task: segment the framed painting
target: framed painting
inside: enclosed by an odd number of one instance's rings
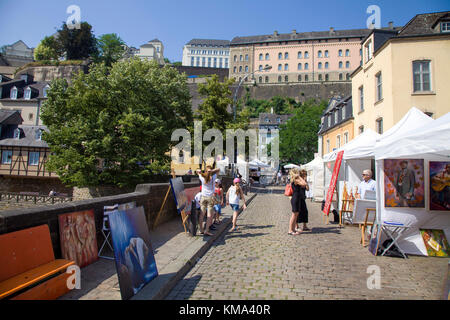
[[[447,240],[443,231],[438,229],[420,229],[421,234],[424,241],[425,246],[427,250],[428,256],[443,257],[449,257],[450,249]]]
[[[430,161],[429,164],[430,188],[429,207],[430,210],[450,211],[450,162],[442,162]]]
[[[385,201],[385,207],[410,207],[425,208],[425,203],[424,196],[425,192],[424,181],[424,159],[384,159],[384,179]]]

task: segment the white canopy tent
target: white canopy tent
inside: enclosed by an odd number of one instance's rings
[[[429,161],[450,161],[450,113],[447,114],[436,120],[428,121],[424,126],[412,128],[399,134],[392,134],[381,140],[377,143],[374,150],[376,162],[377,179],[377,190],[379,190],[377,200],[377,220],[381,223],[386,221],[400,223],[409,227],[398,244],[405,253],[420,255],[428,255],[421,235],[419,229],[443,229],[447,239],[450,239],[450,213],[447,211],[429,211],[429,204],[430,192]],[[384,159],[424,159],[424,164],[425,208],[393,207],[385,207],[384,186]]]
[[[289,165],[285,165],[284,168],[287,169],[297,168],[300,169],[301,167],[297,165],[293,164],[287,164]]]
[[[319,155],[315,153],[315,158],[310,162],[300,167],[308,172],[307,178],[309,186],[309,193],[312,198],[316,201],[321,201],[324,199],[323,186],[323,161]]]

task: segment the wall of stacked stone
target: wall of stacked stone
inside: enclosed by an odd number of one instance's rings
[[[5,192],[12,192],[16,193],[23,192],[38,192],[43,195],[48,195],[51,190],[56,191],[60,193],[65,193],[72,197],[72,188],[67,187],[57,178],[36,178],[16,177],[0,176],[0,191]]]
[[[51,205],[47,206],[5,211],[0,212],[0,234],[12,232],[44,224],[48,225],[50,230],[52,242],[56,258],[61,258],[61,252],[59,230],[58,215],[68,213],[90,210],[94,211],[97,236],[97,243],[99,248],[103,241],[103,236],[101,232],[103,224],[103,207],[135,201],[137,206],[143,206],[149,228],[155,228],[161,224],[179,216],[176,207],[172,191],[170,191],[166,202],[157,225],[155,225],[156,217],[163,203],[165,196],[170,185],[167,183],[156,183],[152,184],[143,184],[136,186],[135,192],[124,194],[111,196]],[[195,182],[184,183],[185,188],[195,187],[201,185],[197,179]]]

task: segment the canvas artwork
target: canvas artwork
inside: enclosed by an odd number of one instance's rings
[[[144,286],[158,275],[157,269],[143,207],[138,207],[121,211],[117,210],[109,214],[109,219],[116,265],[122,299],[129,299],[143,288]]]
[[[384,177],[385,203],[385,207],[411,207],[424,208],[425,206],[424,193],[424,159],[384,159]]]
[[[171,186],[174,196],[178,212],[181,213],[182,209],[186,212],[190,212],[191,210],[191,205],[190,201],[189,201],[184,188],[184,184],[181,177],[179,177],[174,179],[170,179]]]
[[[450,248],[444,233],[443,230],[421,229],[420,231],[424,241],[425,246],[427,250],[428,256],[445,257],[449,257],[450,253]]]
[[[377,224],[373,226],[371,235],[368,247],[368,249],[373,255],[377,256],[379,247],[380,246],[381,232],[381,226]]]
[[[438,162],[430,161],[429,164],[430,186],[430,210],[449,211],[450,209],[450,162]]]
[[[76,265],[81,268],[95,262],[98,258],[95,222],[93,210],[84,211],[58,215],[59,225],[61,249],[63,258],[70,260],[75,261]]]

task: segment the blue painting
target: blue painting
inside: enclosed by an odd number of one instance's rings
[[[181,177],[179,177],[174,179],[170,179],[170,182],[178,212],[181,213],[182,209],[183,210],[187,213],[191,211],[191,205],[190,201],[189,201],[184,188],[184,184]]]
[[[109,220],[115,259],[122,299],[129,299],[143,288],[144,286],[158,275],[156,264],[150,240],[149,233],[143,207],[138,207],[125,210],[116,210],[109,214]]]

